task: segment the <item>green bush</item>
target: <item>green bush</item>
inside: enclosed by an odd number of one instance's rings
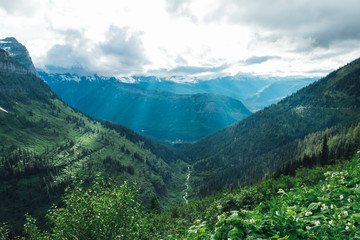
[[[64,206],[60,208],[54,206],[49,212],[48,216],[53,227],[52,237],[58,239],[141,239],[145,234],[143,228],[140,204],[136,200],[137,190],[129,186],[125,181],[119,188],[109,181],[104,179],[98,175],[89,189],[85,189],[82,185],[82,182],[75,181],[73,186],[69,189],[66,189],[65,197],[63,201]]]
[[[104,179],[98,173],[90,188],[84,187],[84,183],[75,178],[71,187],[68,187],[65,191],[62,207],[53,206],[49,211],[47,216],[51,227],[51,231],[41,233],[36,225],[36,220],[27,214],[23,232],[21,236],[17,236],[16,239],[38,240],[41,239],[122,239],[146,239],[147,235],[145,229],[142,219],[140,204],[136,201],[137,197],[137,190],[126,182],[119,186],[115,183],[108,179]],[[9,230],[5,224],[0,227],[0,240],[9,239]]]

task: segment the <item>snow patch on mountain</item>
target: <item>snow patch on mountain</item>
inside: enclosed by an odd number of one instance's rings
[[[8,113],[8,111],[1,107],[0,106],[0,111],[2,111],[6,113]]]
[[[137,80],[132,77],[127,77],[115,76],[115,79],[120,82],[125,83],[132,83],[130,84],[136,83],[139,81]]]
[[[173,76],[170,78],[166,80],[176,83],[198,83],[197,79],[195,77],[187,76]]]
[[[260,97],[260,95],[263,91],[264,93],[264,89],[265,90],[271,86],[273,84],[269,83],[271,84],[268,84],[256,92],[255,96],[258,97]]]
[[[78,76],[74,75],[69,75],[71,76],[67,75],[59,75],[60,79],[63,81],[74,81],[79,82],[81,80]]]

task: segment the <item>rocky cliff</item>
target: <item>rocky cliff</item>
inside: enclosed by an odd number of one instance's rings
[[[12,59],[6,51],[2,49],[0,49],[0,71],[13,72],[17,72],[34,73],[19,63]]]
[[[27,50],[25,46],[18,42],[15,38],[11,37],[8,38],[2,39],[0,41],[0,48],[1,48],[7,52],[10,57],[14,60],[18,62],[29,72],[33,74],[38,77],[40,76],[36,70],[28,51]],[[5,69],[9,71],[24,72],[19,67],[17,68],[11,64],[4,63],[4,61],[3,60],[0,66],[0,69]]]

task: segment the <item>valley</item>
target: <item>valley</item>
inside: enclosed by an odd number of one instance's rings
[[[0,221],[7,223],[0,227],[0,239],[7,239],[11,236],[23,236],[27,239],[110,239],[121,235],[125,239],[236,239],[297,238],[304,239],[315,236],[344,236],[348,239],[357,236],[360,222],[358,214],[358,180],[360,137],[360,58],[286,97],[279,97],[278,102],[251,113],[241,101],[215,93],[175,93],[158,89],[173,85],[169,81],[157,89],[149,86],[162,84],[149,81],[138,82],[139,86],[112,79],[92,79],[64,80],[62,74],[40,73],[41,79],[32,70],[31,58],[22,44],[8,38],[19,47],[6,46],[4,50],[0,49]],[[273,86],[268,84],[252,91],[260,96]],[[127,117],[129,126],[115,123],[118,116]],[[140,121],[154,125],[145,129],[137,125]],[[166,147],[158,142],[173,142]],[[185,91],[194,91],[183,84]],[[82,113],[83,106],[89,110]],[[169,109],[178,109],[171,113]],[[149,135],[153,140],[142,135]]]
[[[149,204],[151,198],[156,196],[163,206],[175,204],[183,200],[181,194],[186,176],[187,165],[168,149],[141,136],[129,129],[106,121],[101,122],[83,114],[69,107],[60,100],[56,96],[41,79],[29,73],[1,71],[0,76],[1,89],[0,94],[0,105],[8,110],[0,112],[1,132],[0,164],[1,196],[1,221],[6,221],[18,229],[22,224],[26,211],[42,220],[48,208],[54,203],[58,203],[65,188],[75,175],[86,182],[91,181],[100,171],[106,176],[111,176],[122,181],[129,180],[132,184],[136,182],[141,191],[141,198],[145,206]],[[7,54],[1,49],[1,61],[6,60]]]
[[[163,90],[153,90],[145,88],[138,84],[123,83],[113,78],[103,79],[97,76],[93,78],[79,78],[70,75],[50,74],[40,72],[41,76],[60,97],[71,106],[85,113],[100,119],[105,119],[120,124],[124,125],[141,134],[149,137],[163,143],[171,144],[172,142],[195,141],[209,134],[225,127],[237,121],[247,117],[252,113],[239,101],[229,97],[219,95],[203,93],[195,94],[176,94]],[[64,80],[66,76],[68,80]]]
[[[174,78],[170,79],[161,79],[154,77],[135,76],[126,78],[117,79],[113,77],[107,77],[95,75],[91,76],[79,76],[72,74],[47,73],[40,70],[40,77],[67,103],[71,106],[92,116],[102,119],[106,119],[126,126],[143,135],[165,144],[196,141],[214,132],[230,125],[251,115],[251,111],[257,111],[267,106],[277,102],[299,89],[313,82],[316,79],[286,78],[263,78],[254,76],[240,75],[232,77],[207,80],[199,80],[195,79],[191,82],[176,82]]]

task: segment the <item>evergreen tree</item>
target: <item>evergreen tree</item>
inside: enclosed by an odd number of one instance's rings
[[[328,136],[324,135],[322,146],[321,154],[320,159],[320,164],[322,165],[326,165],[328,162],[329,152],[329,148],[327,142],[327,137]]]
[[[150,207],[151,211],[156,213],[160,213],[161,209],[160,204],[157,198],[156,197],[152,197],[150,203]]]

